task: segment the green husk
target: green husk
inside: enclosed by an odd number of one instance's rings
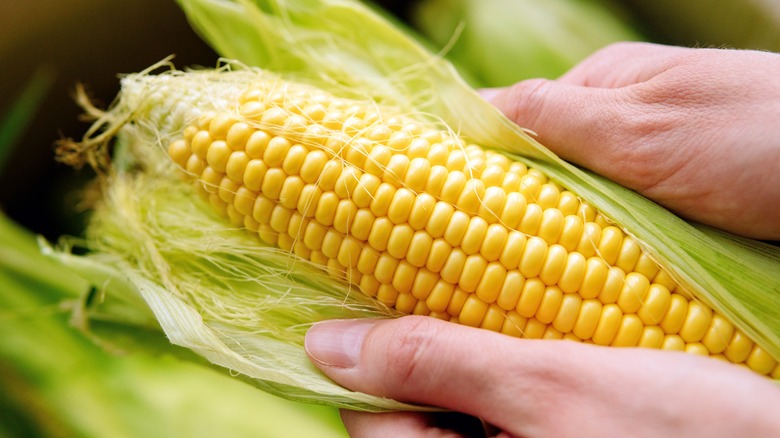
[[[641,37],[628,23],[620,5],[597,0],[425,0],[416,2],[410,17],[415,26],[439,47],[446,48],[446,57],[468,74],[472,86],[486,87],[507,86],[524,79],[540,77],[553,78],[560,76],[575,64],[602,47],[614,42],[636,40]]]
[[[385,317],[394,315],[308,263],[263,245],[243,230],[231,227],[177,178],[162,148],[195,113],[177,110],[195,104],[202,111],[225,106],[225,98],[254,77],[276,74],[354,98],[371,99],[433,123],[441,122],[477,143],[495,148],[539,168],[617,221],[691,291],[727,316],[776,357],[780,357],[780,320],[775,310],[780,306],[780,250],[760,243],[722,235],[691,225],[633,192],[560,160],[481,98],[457,74],[449,63],[431,53],[358,2],[339,0],[260,1],[179,0],[186,13],[202,36],[225,56],[265,70],[246,69],[232,62],[212,71],[186,73],[174,71],[161,76],[133,75],[123,82],[123,93],[114,108],[96,125],[120,129],[120,162],[129,164],[107,176],[105,202],[96,210],[87,238],[88,255],[80,258],[61,252],[58,257],[111,294],[113,287],[140,294],[171,341],[247,378],[261,388],[289,398],[365,410],[424,409],[345,390],[322,376],[307,360],[302,347],[304,332],[313,322],[330,318]]]

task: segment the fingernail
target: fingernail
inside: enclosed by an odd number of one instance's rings
[[[362,345],[366,334],[379,321],[372,319],[356,319],[352,320],[338,320],[321,322],[314,325],[307,332],[304,345],[305,349],[312,359],[323,365],[342,368],[350,368],[357,365]]]

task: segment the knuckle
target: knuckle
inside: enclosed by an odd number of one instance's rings
[[[386,365],[388,375],[394,376],[393,380],[402,385],[413,384],[422,380],[427,371],[425,364],[429,357],[436,356],[431,351],[434,347],[434,342],[438,330],[432,318],[413,316],[409,316],[398,320],[399,324],[397,331],[389,342],[388,347],[390,351]]]

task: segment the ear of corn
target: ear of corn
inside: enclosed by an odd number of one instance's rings
[[[119,139],[135,166],[109,176],[105,203],[95,214],[88,241],[92,256],[59,256],[100,285],[119,283],[141,294],[172,341],[196,351],[213,362],[250,377],[261,387],[292,398],[364,409],[412,408],[395,402],[346,391],[321,377],[306,359],[301,347],[306,326],[319,319],[423,313],[525,337],[578,339],[605,345],[638,345],[719,355],[765,374],[776,373],[780,274],[778,251],[756,243],[723,238],[698,230],[635,194],[558,160],[465,86],[446,63],[433,57],[354,2],[314,1],[278,3],[230,3],[202,0],[182,2],[202,31],[230,54],[269,66],[308,86],[299,86],[259,70],[223,68],[217,71],[131,76],[124,80],[122,97],[100,123],[121,127]],[[285,42],[251,48],[224,38],[238,28],[250,34],[244,41]],[[178,175],[182,171],[195,181],[203,200]],[[472,144],[504,149],[499,154]]]

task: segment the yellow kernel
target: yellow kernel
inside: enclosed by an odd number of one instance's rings
[[[446,281],[454,284],[458,282],[466,262],[467,256],[463,251],[458,248],[453,248],[449,253],[440,272],[441,277]]]
[[[480,245],[479,251],[481,255],[491,262],[499,259],[504,249],[508,236],[508,231],[503,225],[497,224],[493,224],[488,227]]]
[[[527,278],[536,277],[541,272],[548,249],[547,243],[543,239],[533,236],[528,238],[525,244],[519,267],[522,274]]]
[[[323,193],[320,197],[315,210],[314,218],[321,224],[327,227],[332,226],[340,198],[333,192],[329,191]],[[273,170],[272,168],[269,173]]]
[[[378,217],[386,216],[391,202],[396,192],[396,188],[390,184],[383,182],[378,187],[370,204],[371,211]]]
[[[259,130],[252,133],[248,139],[245,146],[245,151],[250,158],[255,159],[262,159],[267,145],[271,139],[270,135],[264,131]]]
[[[433,240],[429,254],[425,265],[427,269],[437,273],[441,271],[452,249],[452,245],[451,247],[444,238],[438,238]]]
[[[642,305],[649,288],[649,281],[645,276],[631,271],[625,278],[619,295],[616,303],[620,306],[624,313],[636,313]]]
[[[536,201],[538,193],[541,188],[542,183],[538,177],[529,173],[521,177],[520,182],[520,186],[517,190],[521,193],[528,199]]]
[[[541,322],[548,324],[552,322],[556,316],[561,305],[563,297],[562,291],[557,286],[548,286],[545,290],[544,295],[535,315],[535,318]]]
[[[625,314],[623,317],[617,332],[611,344],[612,346],[623,347],[632,347],[637,345],[642,334],[644,325],[638,316],[634,314]]]
[[[758,345],[755,345],[745,362],[748,367],[759,374],[763,375],[768,374],[777,366],[777,361],[767,352]]]
[[[465,261],[460,277],[458,280],[458,284],[465,292],[475,292],[488,265],[487,261],[480,255],[477,254],[468,256]]]
[[[187,143],[184,139],[180,139],[171,143],[168,148],[168,155],[170,156],[174,163],[183,168],[185,167],[188,160],[192,155],[189,147]]]
[[[601,315],[597,325],[597,327],[592,337],[594,343],[598,345],[610,345],[617,333],[623,319],[623,313],[617,304],[607,304],[602,307]]]
[[[496,301],[504,283],[507,275],[507,271],[499,262],[491,262],[488,263],[476,288],[476,294],[484,301],[488,303],[492,303]]]
[[[433,243],[433,238],[426,231],[416,231],[412,238],[405,258],[414,266],[419,267],[425,266]]]
[[[550,183],[546,183],[541,186],[539,192],[537,196],[537,203],[544,209],[548,209],[552,208],[557,211],[557,206],[560,196],[560,191],[558,187],[554,184]]]
[[[485,189],[484,183],[478,179],[469,179],[464,186],[456,203],[456,206],[461,210],[468,214],[476,214],[479,210]]]
[[[666,287],[671,291],[675,289],[677,285],[676,281],[665,271],[659,270],[657,274],[653,278],[653,283],[657,283],[662,285]]]
[[[454,208],[451,204],[444,202],[437,202],[434,206],[430,216],[425,227],[426,231],[434,238],[438,238],[443,236],[451,217],[454,213]]]
[[[296,209],[302,191],[305,185],[304,181],[300,177],[292,176],[285,179],[280,191],[279,198],[280,204],[286,208],[293,210]]]
[[[582,284],[581,284],[579,293],[584,299],[595,298],[599,295],[607,278],[609,270],[609,266],[601,259],[597,257],[589,257],[586,262],[586,269]]]
[[[375,273],[374,272],[379,259],[380,255],[377,251],[372,248],[368,247],[363,247],[360,254],[358,261],[357,267],[358,271],[366,275]]]
[[[563,333],[568,333],[572,331],[576,323],[582,304],[582,300],[579,295],[572,293],[563,294],[561,303],[559,309],[552,322],[554,328]]]
[[[398,292],[389,284],[381,284],[378,289],[377,293],[376,298],[379,302],[389,307],[393,307],[398,296]]]
[[[598,253],[609,265],[614,265],[619,253],[624,237],[623,233],[619,228],[612,226],[603,227],[601,234],[601,238],[598,244]]]
[[[500,214],[499,221],[501,223],[511,230],[516,230],[519,226],[524,214],[527,204],[526,198],[521,194],[517,192],[508,192],[506,200],[503,209]]]
[[[706,346],[711,353],[715,354],[722,353],[726,348],[734,333],[735,329],[733,325],[726,319],[722,316],[716,313],[713,313],[710,325],[705,335],[702,339],[702,343]]]
[[[191,155],[188,159],[186,163],[186,171],[194,175],[201,175],[205,167],[205,162],[199,158],[195,155]]]
[[[642,274],[649,278],[656,276],[659,271],[659,267],[653,259],[647,254],[643,252],[639,257],[634,267],[634,271]]]
[[[568,254],[563,271],[557,283],[560,288],[566,293],[576,293],[579,289],[584,277],[586,270],[587,262],[584,256],[576,251]]]
[[[393,229],[393,225],[391,221],[385,217],[378,217],[373,223],[371,230],[369,233],[368,242],[371,247],[378,251],[385,251],[386,249],[391,230]]]
[[[668,309],[659,325],[667,334],[675,334],[679,332],[685,320],[685,318],[688,312],[688,302],[685,298],[678,294],[672,294]]]
[[[358,209],[352,201],[348,199],[341,199],[337,206],[332,225],[336,231],[346,234],[350,232],[353,228],[352,221],[355,219]]]
[[[249,215],[251,216],[253,206],[257,196],[257,194],[251,191],[243,186],[241,186],[237,189],[233,203],[233,204],[237,212],[244,216]]]
[[[685,352],[690,354],[694,354],[702,356],[709,356],[709,352],[703,344],[697,342],[693,343],[687,343],[685,346]]]
[[[548,326],[548,325],[539,321],[534,318],[529,318],[526,323],[524,331],[523,336],[528,339],[542,339],[543,336]]]
[[[704,336],[710,324],[712,316],[712,310],[708,307],[697,301],[690,301],[688,307],[688,311],[679,333],[682,338],[688,343],[700,341]]]
[[[464,234],[461,240],[460,246],[465,253],[471,255],[479,252],[487,232],[488,226],[487,222],[483,219],[477,216],[473,216],[469,221]]]
[[[205,160],[207,156],[208,151],[212,144],[214,140],[207,131],[198,131],[192,138],[190,146],[192,153],[199,157],[200,159]]]
[[[439,198],[440,200],[448,203],[455,204],[462,192],[467,180],[466,176],[463,172],[455,170],[457,171],[450,171],[447,175],[443,185],[440,191]]]
[[[464,325],[475,327],[479,327],[488,309],[489,305],[478,298],[475,294],[470,294],[466,300],[459,315],[459,322]]]
[[[404,314],[412,314],[416,305],[417,305],[418,301],[411,293],[400,293],[397,298],[395,304],[395,309]]]
[[[236,191],[242,186],[234,181],[227,177],[223,177],[219,185],[218,194],[221,199],[228,204],[232,204],[235,198]]]
[[[539,274],[540,279],[547,285],[553,285],[557,284],[561,276],[566,265],[568,254],[565,248],[558,244],[554,244],[549,246],[542,268]]]
[[[245,186],[251,190],[257,192],[261,190],[264,179],[268,170],[268,166],[263,161],[254,159],[248,162],[244,171],[242,180]]]
[[[558,239],[558,243],[565,247],[569,251],[575,251],[584,227],[582,220],[577,215],[567,215],[564,219],[561,233]]]
[[[281,165],[283,170],[289,175],[295,175],[299,174],[305,158],[309,153],[308,149],[300,144],[296,144],[291,147],[284,158]]]
[[[402,187],[404,183],[403,183],[410,164],[410,160],[408,156],[400,154],[396,154],[391,157],[386,166],[382,177],[383,181],[391,184],[396,187]]]
[[[292,213],[291,211],[277,204],[272,210],[269,224],[274,231],[278,233],[284,233],[287,231]]]
[[[382,184],[381,179],[376,176],[369,173],[363,173],[360,177],[358,185],[355,188],[353,192],[352,199],[358,207],[363,208],[369,207],[380,185]]]
[[[575,335],[581,339],[590,339],[594,334],[601,319],[602,303],[596,299],[584,299],[581,304],[579,312],[572,330]]]
[[[461,211],[454,211],[447,225],[443,236],[451,246],[456,247],[461,245],[462,240],[466,233],[470,221],[468,215]]]
[[[477,214],[491,224],[497,222],[506,202],[507,194],[502,188],[493,186],[494,187],[487,187],[485,190],[480,203]]]
[[[299,173],[302,179],[307,183],[314,183],[318,181],[325,165],[328,161],[326,154],[322,151],[317,150],[309,152],[304,158],[299,170]]]
[[[434,165],[429,172],[424,191],[435,197],[439,197],[449,175],[449,171],[446,167],[439,165]]]
[[[435,198],[429,194],[425,193],[421,193],[416,196],[409,215],[408,222],[410,226],[416,230],[421,230],[425,228],[436,204]]]
[[[577,246],[576,251],[581,253],[587,257],[591,257],[595,255],[601,236],[602,229],[599,225],[593,222],[586,222],[583,226],[583,230]]]
[[[204,169],[201,175],[201,180],[203,189],[210,193],[217,193],[219,185],[224,175],[223,173],[217,171],[209,166]]]
[[[424,158],[415,158],[411,160],[405,176],[404,182],[406,187],[411,190],[418,193],[424,191],[427,182],[431,167],[430,162]]]
[[[226,135],[226,142],[231,149],[235,151],[244,151],[249,138],[255,130],[247,124],[243,122],[238,122],[231,126]]]
[[[673,334],[669,334],[665,336],[665,337],[661,346],[661,349],[665,350],[676,351],[685,351],[685,341],[678,335]]]
[[[283,184],[287,176],[280,168],[271,168],[266,171],[261,187],[261,190],[264,195],[270,199],[274,200],[278,200],[280,195]]]
[[[243,117],[249,119],[257,119],[261,117],[266,108],[264,104],[260,102],[254,101],[250,101],[242,104],[239,110],[239,114]]]
[[[486,187],[491,187],[501,189],[502,192],[506,193],[501,187],[502,182],[505,176],[505,170],[501,166],[493,164],[487,164],[480,176],[480,178],[484,183]]]
[[[638,244],[633,238],[626,236],[623,240],[615,262],[615,264],[626,272],[632,272],[635,265],[641,253],[641,249]]]
[[[639,347],[648,348],[659,349],[662,347],[665,335],[663,331],[659,326],[655,325],[646,325],[643,329],[642,333],[639,340],[637,344]]]
[[[349,231],[351,235],[360,240],[365,241],[368,239],[369,233],[375,219],[376,219],[369,209],[365,208],[361,208],[356,211],[352,225]]]
[[[405,188],[399,188],[395,193],[389,205],[387,213],[389,219],[395,224],[407,223],[408,218],[416,197],[413,192]]]
[[[516,309],[519,314],[524,317],[529,318],[535,315],[545,293],[546,286],[537,278],[528,278],[524,283]]]
[[[508,269],[514,269],[519,266],[527,239],[523,234],[517,231],[510,231],[507,236],[507,238],[502,251],[499,257],[499,261]]]
[[[253,218],[258,224],[263,225],[267,225],[270,221],[271,213],[275,205],[272,201],[262,195],[257,197],[253,206],[252,214]]]
[[[355,167],[351,166],[347,166],[342,169],[341,173],[337,179],[334,188],[335,193],[342,199],[346,199],[351,198],[353,193],[359,184],[362,171]]]
[[[670,304],[671,300],[671,294],[667,288],[659,284],[655,284],[650,285],[643,303],[637,313],[644,323],[650,325],[655,325],[660,323]]]
[[[613,266],[608,269],[606,278],[601,291],[597,297],[604,303],[615,303],[620,295],[625,281],[625,273],[619,268]]]
[[[411,292],[419,300],[427,300],[431,292],[439,281],[439,276],[432,272],[424,268],[420,268],[414,277]],[[446,302],[444,305],[436,307],[435,311],[442,312],[446,310]],[[427,301],[425,302],[431,310],[434,310]]]
[[[322,243],[321,250],[324,255],[331,259],[337,259],[340,247],[343,240],[343,236],[339,233],[332,229],[328,229],[325,233]]]
[[[300,213],[306,217],[314,217],[318,204],[323,192],[316,184],[306,184],[302,189],[298,200],[297,209]]]
[[[489,330],[496,332],[500,331],[505,320],[506,319],[505,312],[496,305],[494,304],[490,304],[480,325],[481,328]]]
[[[413,285],[418,269],[410,264],[405,260],[400,260],[393,276],[392,284],[395,289],[402,293],[411,293]]]
[[[506,313],[506,318],[503,323],[501,329],[501,333],[516,337],[521,337],[524,329],[527,322],[527,319],[521,316],[515,311],[510,311]]]
[[[512,310],[516,308],[521,294],[525,279],[518,270],[511,270],[507,272],[503,283],[498,291],[498,295],[496,299],[496,304],[504,310]]]
[[[386,250],[392,256],[399,259],[405,258],[413,236],[415,231],[407,224],[400,224],[393,227],[390,233]]]
[[[434,286],[426,299],[426,303],[429,308],[434,311],[446,311],[449,306],[455,290],[455,286],[442,280],[438,280]]]
[[[324,191],[329,191],[333,190],[338,179],[342,171],[342,164],[336,160],[330,160],[325,163],[317,181],[318,186]]]
[[[745,334],[738,330],[736,330],[724,352],[724,354],[732,363],[742,363],[747,359],[753,349],[754,343]]]
[[[250,160],[247,154],[242,151],[235,151],[230,154],[225,167],[225,172],[230,179],[239,182],[243,181],[244,174],[246,170],[246,167]]]
[[[518,227],[518,230],[529,235],[533,235],[537,234],[543,215],[543,211],[538,204],[528,204],[524,212]]]

